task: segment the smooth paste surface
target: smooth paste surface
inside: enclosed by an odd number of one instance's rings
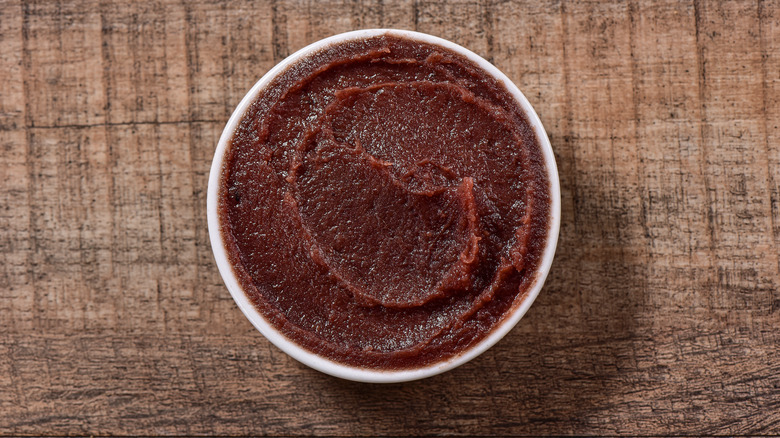
[[[229,145],[223,169],[219,208],[223,239],[238,279],[254,305],[275,327],[300,346],[339,362],[368,368],[397,369],[422,366],[445,360],[467,349],[490,333],[513,307],[520,304],[533,281],[547,237],[549,225],[549,182],[540,146],[524,114],[503,85],[462,56],[440,47],[388,35],[331,46],[295,64],[264,89],[243,117]]]

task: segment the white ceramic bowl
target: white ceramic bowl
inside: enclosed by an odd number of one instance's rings
[[[324,373],[349,380],[378,383],[403,382],[429,377],[454,368],[467,362],[485,351],[507,334],[517,323],[531,306],[541,289],[551,266],[557,243],[560,224],[560,189],[556,163],[549,140],[538,116],[526,98],[507,76],[486,60],[466,48],[443,39],[418,32],[390,29],[366,29],[340,34],[316,42],[292,54],[269,71],[256,83],[244,97],[228,121],[217,146],[210,173],[207,198],[207,213],[211,245],[218,268],[229,291],[241,310],[254,326],[272,343],[297,360]],[[388,34],[443,47],[460,54],[472,61],[504,84],[525,112],[529,121],[533,127],[542,149],[550,181],[551,218],[548,239],[536,279],[522,303],[514,308],[489,335],[469,349],[448,360],[421,368],[385,371],[354,367],[335,362],[306,350],[283,335],[268,322],[251,303],[239,284],[227,256],[221,235],[218,213],[218,194],[225,150],[242,116],[264,87],[291,65],[310,54],[330,45],[347,41],[377,36]]]

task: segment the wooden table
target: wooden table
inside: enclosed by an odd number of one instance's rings
[[[611,435],[780,434],[780,1],[686,2],[453,1],[318,2],[162,1],[146,3],[103,1],[24,2],[4,0],[0,6],[0,352],[0,435],[139,434],[149,435],[452,434],[606,434]],[[245,320],[223,285],[212,258],[205,215],[207,175],[217,139],[229,115],[250,86],[273,65],[298,48],[334,33],[372,26],[414,29],[451,39],[490,59],[519,85],[539,113],[549,133],[558,162],[563,194],[563,222],[556,260],[543,293],[516,329],[490,351],[459,369],[424,381],[382,386],[340,381],[302,366],[271,345]]]

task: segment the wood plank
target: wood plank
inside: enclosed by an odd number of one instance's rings
[[[23,59],[29,111],[27,115],[28,126],[42,127],[76,125],[94,125],[104,123],[107,102],[102,85],[103,76],[100,41],[101,33],[100,15],[95,5],[87,2],[23,2]]]
[[[22,54],[23,39],[22,34],[22,5],[17,1],[5,2],[5,7],[0,8],[0,75],[3,79],[3,98],[0,102],[0,130],[9,130],[23,128],[25,111],[24,102],[24,84]]]
[[[702,157],[707,184],[712,241],[717,279],[710,291],[708,307],[713,315],[735,324],[739,320],[737,310],[757,317],[756,310],[767,316],[778,287],[778,252],[772,237],[772,213],[766,148],[759,146],[767,142],[764,107],[764,87],[762,79],[762,59],[759,36],[754,27],[758,21],[758,10],[754,3],[730,3],[726,4],[697,2],[695,6],[702,113],[702,134],[705,146]]]
[[[30,225],[29,191],[30,185],[30,177],[26,157],[27,150],[25,132],[21,130],[0,130],[0,160],[3,164],[0,168],[0,179],[3,189],[0,194],[0,263],[3,267],[0,277],[0,315],[13,315],[13,318],[3,318],[0,328],[7,332],[28,332],[34,330],[35,311],[34,300],[35,282],[30,268],[33,249],[33,235]]]
[[[389,28],[414,29],[414,3],[410,0],[402,0],[384,3],[368,1],[345,2],[337,0],[327,0],[318,2],[288,2],[280,1],[272,2],[273,26],[274,58],[277,62],[301,48],[318,40],[332,35],[357,29],[372,28]]]
[[[569,266],[561,266],[563,283],[558,286],[567,293],[568,308],[577,324],[582,324],[595,332],[602,331],[607,337],[632,336],[641,329],[642,316],[646,310],[647,280],[645,275],[648,239],[645,232],[640,201],[644,191],[644,183],[639,176],[640,165],[637,155],[636,123],[632,99],[633,92],[630,36],[631,32],[628,5],[617,3],[583,2],[564,5],[561,9],[565,55],[561,60],[567,79],[560,91],[566,98],[566,114],[571,116],[567,128],[570,132],[573,164],[569,165],[569,180],[575,183],[572,189],[572,217],[567,218],[574,239],[569,251],[572,255]],[[562,319],[559,324],[570,323]]]
[[[228,72],[226,86],[224,90],[228,98],[228,105],[227,109],[230,115],[248,90],[269,70],[279,61],[274,58],[273,44],[271,44],[273,31],[273,14],[270,5],[258,5],[249,9],[244,1],[237,0],[226,3],[226,19],[231,28],[227,33]]]
[[[226,5],[214,2],[185,2],[184,7],[184,27],[185,49],[188,72],[186,81],[189,92],[189,119],[204,121],[226,120],[237,103],[228,100],[228,94],[223,92],[227,87],[227,82],[230,75],[230,64],[228,58],[228,34],[231,30],[227,20]]]
[[[765,141],[766,152],[768,156],[767,169],[770,197],[772,231],[775,249],[780,248],[780,44],[776,43],[780,40],[780,1],[761,1],[758,6],[759,21],[758,26],[762,65],[761,74],[763,88],[762,92],[763,102]],[[777,270],[780,271],[780,263]]]
[[[183,6],[171,3],[151,2],[132,3],[120,8],[111,2],[102,2],[99,6],[101,29],[101,54],[100,61],[103,68],[102,84],[108,101],[107,112],[107,122],[111,124],[158,122],[179,122],[189,120],[187,78],[188,72],[186,42],[184,36],[185,16]]]
[[[635,109],[642,176],[646,189],[642,202],[642,210],[650,245],[647,277],[652,294],[646,296],[648,307],[661,310],[671,316],[662,320],[651,319],[647,322],[655,326],[660,324],[686,328],[708,311],[708,300],[703,291],[709,289],[716,279],[712,249],[711,221],[709,216],[708,175],[702,171],[705,139],[702,138],[701,105],[699,101],[699,72],[696,58],[681,53],[696,53],[695,11],[692,7],[673,2],[652,6],[637,2],[632,5],[632,49]],[[708,320],[696,321],[699,330]]]
[[[45,332],[75,331],[105,324],[107,319],[117,320],[121,314],[113,307],[117,299],[101,292],[105,290],[119,290],[111,269],[112,251],[111,227],[113,223],[110,194],[111,180],[107,168],[108,154],[103,127],[32,128],[28,131],[29,151],[26,164],[29,168],[30,227],[32,251],[28,268],[34,284],[32,305],[33,329]]]
[[[2,96],[0,100],[0,177],[3,186],[0,194],[0,254],[3,270],[0,279],[0,315],[18,315],[1,325],[13,330],[30,330],[33,326],[32,299],[34,287],[29,270],[31,250],[30,213],[28,192],[30,179],[27,164],[27,146],[25,122],[24,75],[22,57],[23,36],[22,31],[22,5],[18,2],[8,2],[0,11],[0,75],[3,79]]]

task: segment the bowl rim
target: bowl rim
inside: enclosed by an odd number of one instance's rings
[[[295,52],[276,65],[258,80],[242,99],[230,117],[219,139],[210,170],[207,193],[207,210],[208,228],[212,250],[219,272],[232,297],[245,316],[261,334],[277,347],[298,361],[321,372],[347,380],[374,383],[392,383],[416,380],[433,376],[463,365],[483,353],[506,335],[526,313],[539,294],[551,267],[558,240],[560,225],[560,185],[556,162],[548,136],[536,112],[516,85],[494,65],[475,53],[453,42],[431,35],[414,31],[386,28],[357,30],[339,34],[315,42]],[[417,368],[393,370],[379,370],[357,367],[336,362],[305,349],[284,335],[268,322],[251,302],[239,283],[229,260],[222,237],[218,211],[218,196],[225,152],[229,141],[233,135],[242,117],[261,91],[275,78],[293,64],[313,53],[334,44],[382,35],[391,35],[443,47],[461,55],[473,62],[504,85],[524,111],[539,141],[548,173],[550,186],[550,223],[547,241],[534,283],[528,290],[525,298],[511,310],[491,333],[473,346],[444,361]]]

